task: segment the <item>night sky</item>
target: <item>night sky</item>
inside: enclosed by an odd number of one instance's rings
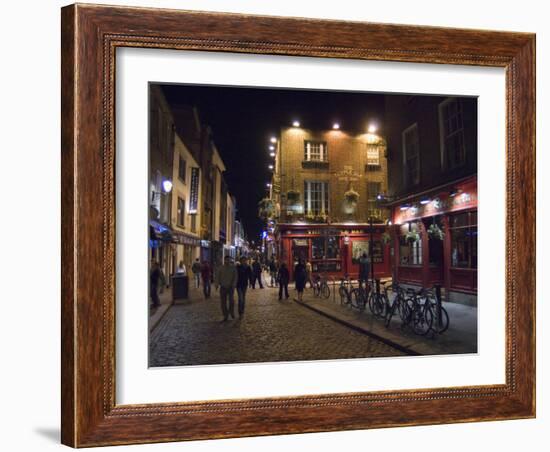
[[[381,134],[384,115],[384,95],[352,92],[251,88],[187,85],[162,85],[168,102],[172,105],[196,105],[202,122],[211,126],[214,140],[227,169],[225,176],[230,191],[237,199],[238,218],[242,220],[247,238],[257,242],[262,228],[262,222],[257,216],[257,203],[267,194],[266,183],[270,181],[270,171],[267,166],[274,160],[269,156],[269,137],[277,134],[281,127],[290,126],[295,119],[299,120],[303,128],[330,129],[334,122],[338,122],[342,130],[356,133],[365,132],[369,123],[376,123]]]

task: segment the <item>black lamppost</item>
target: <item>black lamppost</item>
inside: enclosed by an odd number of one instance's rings
[[[369,255],[371,262],[371,267],[370,265],[371,273],[371,280],[374,281],[374,274],[373,243],[374,236],[373,231],[373,219],[372,215],[369,219],[370,236],[369,241]]]

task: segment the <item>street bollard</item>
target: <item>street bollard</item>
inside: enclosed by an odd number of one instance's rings
[[[441,286],[440,284],[436,284],[434,285],[435,289],[436,303],[436,308],[437,322],[438,330],[441,330],[442,324],[442,313],[441,309],[442,305],[441,296]]]

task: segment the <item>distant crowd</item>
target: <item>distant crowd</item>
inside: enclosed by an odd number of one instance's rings
[[[227,321],[229,317],[234,318],[234,293],[237,291],[239,320],[244,317],[246,298],[246,293],[248,289],[264,288],[262,277],[264,270],[269,274],[269,287],[279,287],[279,300],[288,299],[289,295],[288,287],[290,279],[290,271],[285,262],[279,263],[273,256],[267,263],[262,264],[259,259],[249,258],[243,255],[234,263],[230,256],[225,256],[223,263],[214,270],[209,262],[196,259],[191,266],[191,272],[195,288],[201,288],[205,299],[210,298],[212,284],[219,291],[223,321]],[[294,266],[294,277],[298,300],[302,301],[303,293],[307,283],[312,287],[312,265],[301,258]],[[159,291],[166,281],[158,262],[152,260],[150,272],[150,294],[153,308],[160,306]],[[175,272],[181,274],[187,274],[187,269],[182,261]]]

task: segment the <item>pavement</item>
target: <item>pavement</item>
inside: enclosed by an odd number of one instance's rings
[[[367,307],[362,313],[348,305],[342,306],[338,292],[338,284],[331,286],[331,293],[328,299],[315,298],[311,290],[306,290],[302,305],[319,314],[338,322],[363,332],[411,354],[420,355],[451,354],[464,354],[477,353],[477,308],[456,303],[443,302],[442,306],[447,310],[450,320],[448,329],[442,334],[432,334],[425,336],[417,335],[408,328],[403,328],[398,315],[394,316],[389,326],[385,326],[384,321],[373,316]]]
[[[221,323],[222,315],[218,293],[213,289],[211,298],[205,300],[200,291],[191,288],[189,300],[178,300],[165,311],[150,334],[149,363],[150,367],[194,365],[293,361],[398,356],[406,355],[403,351],[375,338],[334,321],[300,305],[291,299],[278,301],[278,289],[266,287],[262,289],[248,289],[245,313],[243,320],[238,320],[237,307],[235,302],[235,318]]]
[[[149,307],[149,331],[151,332],[158,324],[163,317],[169,310],[173,303],[172,299],[171,288],[165,288],[162,293],[159,294],[159,298],[161,303],[159,307],[155,308]]]
[[[278,302],[278,288],[248,289],[244,320],[231,319],[223,323],[218,292],[212,287],[212,298],[205,300],[201,291],[191,287],[188,300],[178,300],[172,304],[170,288],[161,295],[161,307],[151,311],[150,324],[149,365],[153,367],[191,365],[316,360],[412,355],[461,354],[477,353],[477,309],[469,306],[443,302],[450,318],[450,326],[446,332],[438,335],[420,336],[401,326],[400,318],[396,315],[389,326],[385,328],[384,321],[373,317],[368,309],[362,312],[341,304],[338,293],[331,286],[331,295],[327,300],[314,297],[311,289],[306,289],[302,303],[294,299],[295,291],[289,286],[291,299]],[[237,297],[235,293],[235,317],[237,317]]]

